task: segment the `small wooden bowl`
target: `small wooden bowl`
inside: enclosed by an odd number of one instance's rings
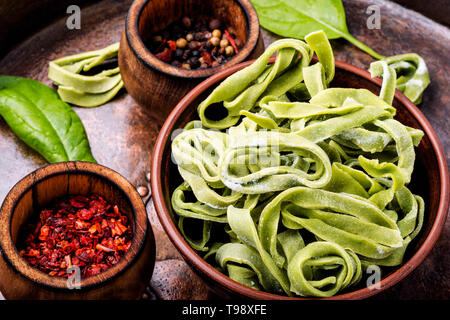
[[[361,299],[369,297],[389,288],[400,281],[413,271],[426,257],[437,240],[445,223],[449,206],[450,191],[449,186],[449,177],[445,154],[435,132],[426,118],[418,108],[405,96],[397,89],[393,105],[397,110],[396,119],[406,125],[423,130],[425,134],[421,143],[416,150],[416,164],[411,183],[409,185],[410,189],[424,198],[426,207],[423,226],[420,233],[408,247],[405,254],[404,262],[401,266],[384,270],[383,278],[378,284],[379,288],[361,286],[354,289],[326,299]],[[157,139],[153,154],[151,175],[153,199],[156,211],[160,221],[169,237],[188,263],[206,282],[217,294],[226,297],[242,297],[267,300],[278,299],[306,299],[296,297],[292,298],[252,289],[234,281],[214,268],[192,249],[183,237],[178,228],[170,201],[173,190],[182,182],[176,166],[173,162],[171,156],[171,137],[174,130],[182,128],[191,120],[198,119],[197,112],[197,106],[220,82],[230,75],[253,62],[249,61],[235,66],[211,77],[200,84],[182,99],[169,116],[162,128]],[[361,69],[343,62],[336,61],[336,75],[330,87],[365,88],[379,95],[382,79],[372,79],[367,71]]]
[[[259,56],[264,50],[264,45],[256,12],[249,0],[135,0],[130,7],[120,43],[119,56],[119,65],[124,84],[128,92],[139,104],[149,107],[158,118],[165,120],[165,118],[182,97],[203,79],[248,59],[253,59]],[[244,44],[237,54],[227,62],[219,66],[205,69],[188,70],[176,67],[161,61],[146,48],[145,43],[150,37],[175,21],[179,21],[185,16],[195,17],[199,15],[218,18],[235,31],[236,35]]]
[[[150,280],[153,271],[155,256],[155,245],[153,233],[148,221],[145,207],[139,195],[133,186],[123,177],[114,171],[97,164],[82,162],[69,162],[49,165],[39,169],[25,177],[14,186],[5,199],[0,211],[0,290],[6,299],[87,299],[91,300],[106,299],[136,299],[140,298]],[[130,248],[117,264],[105,271],[90,277],[82,278],[80,282],[80,289],[69,289],[66,278],[52,277],[28,264],[25,259],[21,257],[15,245],[20,227],[27,222],[31,215],[36,214],[55,198],[69,194],[80,194],[85,195],[98,194],[105,198],[109,203],[117,204],[122,213],[128,216],[134,235]]]

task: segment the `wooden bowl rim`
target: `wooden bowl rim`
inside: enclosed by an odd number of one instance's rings
[[[179,117],[198,96],[213,85],[239,70],[251,64],[254,60],[239,64],[212,76],[199,84],[184,97],[171,112],[161,129],[156,141],[152,158],[151,181],[154,205],[161,224],[173,243],[190,265],[213,281],[218,283],[223,287],[231,291],[250,298],[265,300],[282,299],[307,300],[312,298],[282,296],[275,294],[256,290],[245,286],[237,282],[215,269],[195,252],[185,240],[171,218],[165,202],[160,173],[163,160],[162,156],[166,145],[168,143],[175,124]],[[449,207],[449,176],[446,158],[441,144],[433,128],[422,112],[402,93],[396,89],[395,97],[412,115],[420,124],[431,143],[438,165],[441,180],[439,204],[434,222],[424,242],[409,260],[405,262],[394,272],[377,283],[378,288],[372,286],[326,298],[314,298],[312,299],[347,300],[368,298],[394,285],[411,273],[427,256],[438,239],[446,220]],[[336,68],[353,73],[381,87],[382,79],[378,78],[372,79],[368,71],[341,61],[335,60]]]
[[[225,63],[219,66],[193,70],[183,69],[169,64],[162,61],[149,51],[140,37],[138,27],[141,16],[143,10],[150,0],[134,0],[126,16],[125,29],[126,39],[134,55],[147,67],[168,75],[175,77],[190,78],[205,78],[229,67],[237,64],[245,60],[256,48],[260,34],[259,21],[255,9],[249,0],[234,0],[242,9],[247,20],[247,32],[248,36],[243,46],[238,53]]]
[[[80,161],[70,161],[50,164],[37,169],[20,180],[10,191],[6,197],[0,209],[0,253],[2,253],[6,263],[21,275],[29,280],[54,290],[84,291],[107,283],[127,270],[139,257],[144,247],[147,237],[151,238],[153,246],[151,255],[155,256],[154,237],[147,216],[146,210],[142,200],[137,191],[128,180],[114,170],[98,164]],[[67,278],[53,277],[33,267],[21,256],[12,240],[11,229],[12,214],[23,195],[36,185],[52,177],[65,174],[74,175],[81,174],[96,176],[116,188],[127,198],[134,217],[134,232],[131,246],[119,262],[105,271],[90,277],[82,278],[80,282],[81,290],[72,290],[67,287]],[[54,168],[54,172],[46,173],[47,168]]]

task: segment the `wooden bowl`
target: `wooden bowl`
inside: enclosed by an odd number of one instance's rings
[[[253,59],[259,56],[264,50],[264,45],[256,12],[249,0],[135,0],[129,10],[120,43],[119,56],[119,65],[124,83],[128,92],[139,104],[149,107],[157,117],[163,120],[184,95],[202,80],[216,73],[248,59]],[[188,70],[176,67],[161,61],[146,48],[145,43],[150,37],[175,21],[179,21],[185,16],[195,17],[199,15],[218,18],[235,31],[236,35],[244,44],[237,54],[227,62],[219,66],[205,69]]]
[[[140,298],[150,280],[154,266],[155,254],[155,246],[153,233],[148,221],[145,207],[139,195],[133,186],[123,177],[114,171],[97,164],[82,162],[68,162],[49,165],[39,169],[25,177],[14,186],[5,199],[0,211],[0,290],[6,299],[133,299]],[[52,277],[28,264],[25,259],[21,257],[15,245],[20,227],[27,222],[31,215],[36,214],[50,202],[54,199],[69,194],[80,194],[85,195],[98,194],[110,203],[117,204],[122,213],[128,216],[133,232],[133,239],[130,248],[117,264],[99,274],[81,279],[80,289],[68,289],[67,279],[59,277]]]
[[[404,258],[404,262],[401,266],[384,270],[383,279],[378,283],[379,288],[361,286],[353,291],[348,291],[327,299],[362,299],[376,294],[396,284],[410,273],[423,261],[434,245],[445,223],[449,205],[449,180],[448,169],[444,152],[433,128],[419,109],[405,96],[397,90],[393,104],[397,109],[396,119],[406,125],[421,129],[425,134],[421,143],[416,150],[417,158],[412,180],[409,186],[413,192],[422,196],[426,204],[426,208],[423,228],[414,241],[409,245]],[[170,203],[172,191],[182,182],[176,166],[171,159],[171,135],[174,130],[184,127],[186,123],[197,118],[197,106],[212,90],[219,83],[228,76],[249,65],[250,61],[235,66],[211,77],[200,84],[182,99],[169,116],[162,128],[157,139],[153,154],[151,175],[153,198],[155,208],[162,225],[169,237],[188,263],[206,282],[216,293],[225,297],[244,297],[258,299],[305,299],[303,298],[291,298],[252,289],[236,282],[215,269],[198,255],[187,243],[178,229],[174,220],[175,216]],[[343,62],[336,61],[336,74],[331,87],[365,88],[379,95],[382,79],[372,79],[367,71],[361,69]]]

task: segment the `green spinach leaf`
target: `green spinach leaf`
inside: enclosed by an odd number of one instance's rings
[[[0,114],[16,135],[33,149],[40,153],[46,160],[52,163],[66,161],[81,161],[96,162],[91,152],[89,142],[81,120],[68,104],[61,100],[57,93],[47,86],[37,81],[24,78],[0,75]]]
[[[390,57],[386,57],[376,52],[372,49],[352,36],[348,30],[344,8],[341,0],[251,0],[257,12],[261,24],[264,28],[281,36],[304,39],[306,35],[318,30],[323,30],[329,39],[343,38],[356,46],[378,60],[386,61],[396,72],[397,76],[396,88],[405,94],[413,103],[418,104],[422,102],[422,95],[424,91],[430,83],[430,76],[425,62],[422,57],[414,53],[403,54]],[[302,87],[298,87],[296,93],[302,95]]]
[[[377,59],[381,59],[384,57],[355,38],[349,33],[346,22],[345,12],[341,0],[251,0],[257,12],[261,24],[264,28],[281,36],[302,39],[308,34],[314,31],[320,30],[324,30],[329,39],[343,38]]]

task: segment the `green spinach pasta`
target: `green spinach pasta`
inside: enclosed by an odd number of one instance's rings
[[[198,107],[199,120],[192,121],[172,141],[172,155],[183,181],[172,193],[172,206],[178,217],[179,229],[190,245],[219,270],[238,282],[255,289],[289,296],[330,297],[361,282],[365,268],[371,265],[394,266],[401,264],[406,248],[422,228],[425,201],[408,189],[415,162],[415,148],[420,142],[424,132],[406,126],[394,119],[396,109],[392,106],[397,76],[391,62],[379,61],[372,63],[369,70],[372,77],[383,76],[383,82],[379,97],[366,89],[328,88],[335,72],[333,53],[324,32],[313,32],[305,40],[285,39],[272,43],[253,64],[229,77],[216,87]],[[275,63],[269,64],[268,59],[276,52]],[[318,62],[312,63],[313,54],[317,55]]]

